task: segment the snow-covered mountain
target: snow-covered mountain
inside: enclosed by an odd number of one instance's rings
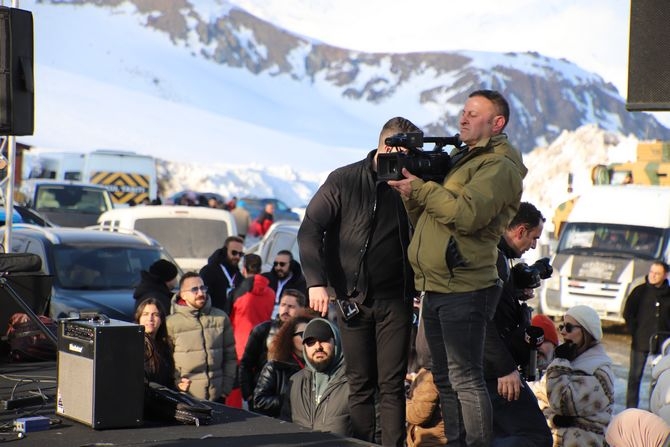
[[[435,52],[394,54],[364,52],[333,47],[296,35],[263,21],[225,1],[60,0],[22,1],[20,7],[33,11],[35,23],[36,76],[36,133],[19,141],[36,146],[84,151],[96,148],[114,148],[140,151],[161,158],[167,194],[185,188],[214,190],[226,196],[251,194],[276,196],[297,207],[305,203],[330,169],[359,159],[375,145],[380,125],[393,115],[406,115],[432,135],[455,134],[457,115],[468,92],[481,87],[504,90],[513,108],[508,131],[512,140],[527,153],[537,146],[545,146],[564,132],[595,123],[608,134],[670,138],[670,133],[649,115],[626,113],[623,99],[612,85],[571,63],[531,53]]]

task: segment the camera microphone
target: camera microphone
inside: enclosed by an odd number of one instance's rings
[[[544,341],[544,331],[542,328],[535,326],[530,326],[526,328],[524,335],[525,342],[530,346],[529,362],[526,374],[526,379],[529,381],[534,381],[537,373],[537,349]]]

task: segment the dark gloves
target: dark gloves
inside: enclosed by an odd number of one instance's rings
[[[575,423],[577,418],[578,417],[574,416],[558,415],[558,414],[553,416],[553,422],[555,426],[561,428],[565,428],[574,426]]]
[[[555,352],[555,358],[562,358],[571,361],[575,359],[577,355],[577,348],[576,344],[567,342],[556,347]]]

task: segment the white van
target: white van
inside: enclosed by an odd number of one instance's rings
[[[183,271],[199,271],[207,262],[208,257],[218,248],[223,246],[224,240],[229,236],[237,234],[235,220],[229,212],[224,210],[204,207],[170,206],[139,206],[115,209],[103,213],[98,220],[98,229],[109,231],[139,231],[158,241],[171,254]]]
[[[589,305],[597,311],[602,319],[622,323],[625,301],[633,288],[644,281],[653,260],[670,261],[670,188],[661,186],[621,185],[602,185],[593,187],[580,196],[569,215],[559,239],[556,251],[551,261],[554,269],[552,277],[544,281],[540,296],[541,312],[553,316],[562,316],[568,308],[580,304]]]

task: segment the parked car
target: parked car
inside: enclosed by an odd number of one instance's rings
[[[113,208],[112,198],[108,190],[104,187],[96,184],[79,182],[42,179],[29,179],[23,181],[20,191],[25,201],[24,205],[41,213],[54,223],[62,226],[77,227],[83,227],[95,224],[99,215],[104,212]]]
[[[111,318],[128,321],[133,321],[134,305],[133,292],[141,277],[140,271],[149,269],[150,265],[158,259],[165,259],[175,262],[166,250],[155,241],[142,234],[125,234],[114,232],[105,232],[89,229],[58,227],[47,228],[28,224],[15,224],[12,229],[11,246],[11,253],[31,253],[39,255],[42,261],[42,273],[53,276],[53,282],[49,302],[43,312],[55,319],[67,317],[83,311],[93,311],[101,313]],[[4,229],[0,227],[0,237],[4,239]]]
[[[216,248],[223,246],[224,240],[229,236],[237,234],[236,223],[229,211],[204,207],[174,206],[165,205],[163,206],[140,206],[114,209],[103,213],[98,219],[99,229],[110,231],[130,231],[137,230],[156,240],[168,250],[183,270],[199,271],[207,262],[208,257],[213,253]]]
[[[273,198],[257,198],[245,197],[238,200],[237,205],[247,209],[252,220],[256,219],[264,209],[267,203],[273,203],[275,208],[274,215],[274,221],[280,221],[284,220],[293,221],[300,221],[300,216],[296,213],[281,200]]]
[[[300,226],[300,222],[294,221],[278,221],[273,224],[265,235],[259,240],[255,242],[246,249],[246,253],[254,253],[260,256],[263,262],[262,267],[262,272],[271,271],[276,254],[281,250],[290,250],[295,260],[299,261],[299,250],[297,240],[297,234]]]
[[[12,223],[25,223],[34,224],[40,226],[51,227],[56,226],[44,216],[34,210],[18,205],[14,205]],[[6,223],[6,213],[3,205],[0,209],[0,226],[5,225]]]

